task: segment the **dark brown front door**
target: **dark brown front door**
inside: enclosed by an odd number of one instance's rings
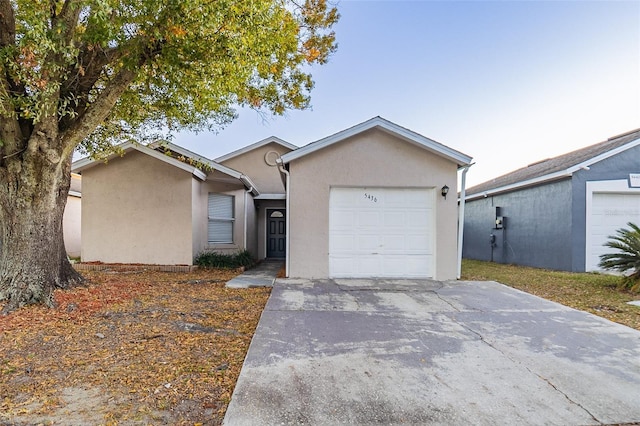
[[[286,210],[282,209],[269,209],[267,212],[267,258],[285,258],[286,254],[286,219],[285,214]]]

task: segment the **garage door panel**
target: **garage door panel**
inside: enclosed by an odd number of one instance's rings
[[[330,252],[337,253],[341,251],[351,251],[357,247],[356,240],[356,235],[347,235],[343,234],[341,235],[337,235],[331,239],[330,244]]]
[[[433,189],[377,188],[362,188],[332,188],[330,198],[329,260],[330,276],[337,277],[432,277],[434,258],[432,225],[433,219],[432,205],[433,199]]]
[[[423,256],[413,256],[399,255],[397,256],[386,256],[383,261],[383,266],[384,270],[389,272],[389,276],[415,278],[425,277],[425,275],[430,273],[428,263],[427,257]]]
[[[431,273],[428,262],[428,257],[424,256],[410,256],[403,259],[402,260],[403,275],[409,278],[415,278],[424,277]]]
[[[330,216],[330,220],[334,225],[335,228],[348,228],[350,229],[354,227],[356,223],[356,214],[353,210],[339,209],[340,210],[333,211]]]
[[[338,255],[333,257],[332,262],[332,266],[335,276],[337,277],[352,276],[349,274],[354,274],[354,266],[358,271],[363,269],[361,263],[365,263],[366,259],[362,259],[358,261],[358,264],[354,265],[351,255],[347,257]],[[375,262],[370,265],[371,269],[375,267]]]
[[[357,212],[357,218],[356,227],[361,228],[369,228],[380,227],[382,223],[381,216],[381,212],[363,211]]]
[[[379,197],[380,201],[390,205],[405,204],[405,200],[407,195],[397,191],[387,191]]]
[[[407,261],[406,256],[397,256],[391,255],[389,256],[385,256],[383,260],[383,269],[391,276],[405,276],[407,272],[406,269]]]
[[[354,192],[350,191],[342,191],[331,194],[332,198],[333,207],[338,208],[343,207],[341,206],[346,206],[350,207],[354,205],[353,201],[354,199]]]
[[[375,254],[379,251],[381,244],[381,240],[380,236],[376,235],[361,235],[357,237],[358,245],[356,249],[356,253],[367,254]]]
[[[407,220],[406,216],[406,212],[393,211],[395,212],[385,212],[384,215],[383,224],[382,224],[385,229],[390,228],[401,228],[405,225],[402,224]]]
[[[405,251],[407,247],[406,246],[406,238],[402,235],[386,235],[382,236],[382,244],[384,247],[384,253],[394,254],[401,253]]]
[[[381,267],[379,257],[374,255],[363,255],[354,260],[353,256],[342,256],[338,255],[333,258],[332,266],[335,277],[370,277],[371,270],[375,274],[381,274]]]

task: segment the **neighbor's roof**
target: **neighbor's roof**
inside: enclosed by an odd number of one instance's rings
[[[473,198],[512,190],[523,187],[572,176],[572,173],[636,146],[640,145],[640,128],[614,137],[605,141],[555,157],[536,162],[522,168],[467,189],[467,198]]]
[[[214,160],[217,162],[223,162],[230,159],[251,151],[271,143],[275,143],[280,145],[290,150],[295,150],[299,147],[274,136],[269,137],[255,143],[219,157]]]
[[[473,157],[471,157],[417,133],[398,125],[378,116],[335,134],[311,143],[294,151],[288,153],[282,156],[282,160],[285,164],[291,161],[312,153],[356,135],[375,128],[383,131],[419,147],[448,159],[454,162],[460,167],[469,165]]]

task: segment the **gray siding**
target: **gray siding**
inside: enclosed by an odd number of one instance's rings
[[[490,260],[500,263],[515,264],[559,270],[572,270],[572,251],[571,226],[572,214],[571,179],[566,179],[544,185],[468,201],[465,208],[465,221],[463,251],[463,257],[471,259]],[[495,206],[501,207],[501,214],[507,218],[505,228],[501,230],[494,229],[495,213]],[[491,249],[490,234],[495,235],[495,247]]]

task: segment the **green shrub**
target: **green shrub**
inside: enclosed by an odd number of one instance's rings
[[[617,271],[623,273],[622,287],[627,288],[633,291],[640,291],[640,227],[630,222],[628,224],[630,229],[622,228],[617,230],[615,236],[609,236],[609,241],[603,245],[617,251],[600,256],[600,261],[599,266],[604,269]]]
[[[211,251],[201,253],[195,258],[194,263],[200,267],[209,268],[218,268],[233,269],[241,267],[249,267],[253,266],[255,262],[250,253],[246,250],[231,254],[226,254],[214,252],[209,252]]]

